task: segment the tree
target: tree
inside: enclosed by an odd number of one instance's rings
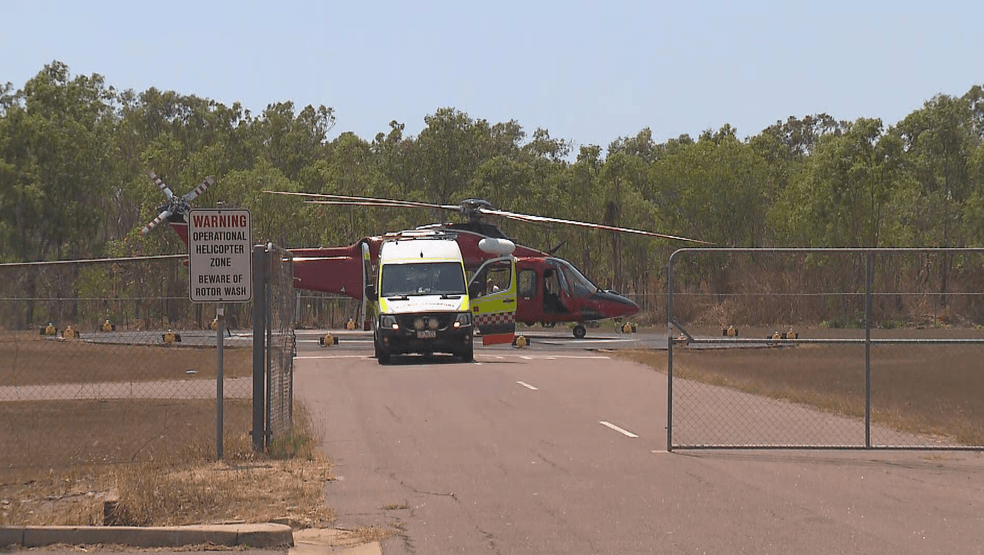
[[[451,108],[442,108],[432,115],[425,117],[426,128],[420,133],[417,142],[417,161],[420,166],[426,200],[437,204],[449,204],[457,201],[460,194],[464,191],[480,164],[484,161],[480,147],[482,137],[473,120],[466,114]],[[442,210],[437,216],[444,222],[445,215]]]
[[[797,240],[814,247],[878,247],[881,242],[889,209],[895,193],[901,182],[898,160],[899,142],[891,135],[883,137],[881,120],[861,118],[849,125],[843,135],[830,135],[823,138],[805,164],[802,172],[797,174],[770,212],[770,220],[780,234],[779,239],[787,242]]]
[[[115,93],[98,74],[72,78],[65,63],[53,62],[26,83],[24,88],[11,95],[9,86],[4,88],[4,113],[3,138],[0,142],[4,162],[0,169],[0,200],[5,221],[16,233],[6,232],[4,249],[13,259],[26,260],[88,256],[99,253],[105,241],[106,200],[112,164],[112,130],[115,124],[113,105]]]
[[[765,236],[764,217],[769,202],[763,186],[766,181],[766,163],[749,145],[739,141],[731,132],[725,131],[717,136],[708,133],[699,142],[679,145],[674,151],[654,163],[649,187],[643,194],[654,203],[674,234],[709,241],[717,245],[753,247],[762,245]]]

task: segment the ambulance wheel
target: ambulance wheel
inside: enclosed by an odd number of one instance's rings
[[[378,363],[382,365],[386,365],[390,363],[390,353],[381,348],[378,343],[374,340],[374,350],[375,358],[377,358]]]
[[[469,341],[467,345],[460,350],[455,353],[460,357],[462,362],[469,363],[474,361],[474,352],[473,343]]]
[[[586,329],[583,325],[577,324],[573,329],[573,334],[575,338],[579,339],[583,339],[586,334]]]

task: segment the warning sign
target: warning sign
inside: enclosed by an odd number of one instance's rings
[[[192,302],[245,302],[251,300],[251,223],[249,211],[244,209],[196,209],[190,211],[188,224],[189,256],[190,298]]]

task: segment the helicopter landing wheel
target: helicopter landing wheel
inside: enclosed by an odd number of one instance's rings
[[[586,329],[583,325],[579,324],[573,328],[573,334],[575,338],[579,339],[583,339],[586,334]]]

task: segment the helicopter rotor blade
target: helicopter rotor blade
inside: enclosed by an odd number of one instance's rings
[[[711,244],[709,242],[677,236],[647,231],[601,224],[554,218],[514,213],[500,210],[488,209],[479,209],[482,214],[498,216],[520,221],[539,223],[555,223],[626,233],[691,242],[701,244]]]
[[[459,211],[459,206],[455,205],[444,205],[412,201],[386,199],[369,197],[327,194],[309,193],[265,190],[264,193],[307,197],[313,199],[323,199],[347,201],[355,201],[367,203],[366,205],[379,206],[406,207],[413,207]]]
[[[163,221],[173,213],[169,210],[164,210],[152,221],[142,228],[142,234],[146,235],[148,233],[153,229],[161,222]]]
[[[185,202],[190,202],[206,191],[209,187],[215,183],[214,177],[209,176],[201,183],[191,191],[182,197]]]
[[[161,189],[165,196],[169,201],[174,197],[174,195],[167,185],[163,182],[159,176],[154,172],[149,172],[148,174],[151,180]]]
[[[340,206],[360,206],[369,207],[392,208],[401,208],[416,207],[416,206],[405,204],[398,201],[384,202],[370,202],[346,200],[305,200],[305,204],[333,205]]]

